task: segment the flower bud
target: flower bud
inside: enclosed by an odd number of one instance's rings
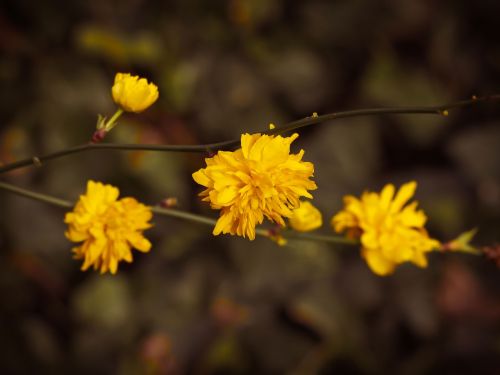
[[[116,73],[115,80],[112,89],[112,95],[113,99],[124,111],[138,113],[143,111],[152,105],[159,97],[158,87],[152,83],[148,83],[146,79],[131,75],[127,73]]]
[[[301,232],[306,232],[314,230],[322,226],[322,217],[321,212],[308,201],[301,201],[300,206],[294,210],[292,215],[289,220],[291,227],[295,230]]]

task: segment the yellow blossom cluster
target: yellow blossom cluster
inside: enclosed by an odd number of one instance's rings
[[[423,211],[417,209],[418,202],[407,203],[414,194],[417,185],[414,181],[403,185],[395,196],[395,187],[391,184],[386,185],[380,194],[373,192],[365,192],[360,199],[353,196],[345,196],[344,201],[344,209],[338,213],[332,218],[331,223],[336,232],[346,232],[350,238],[359,238],[361,242],[362,254],[371,269],[378,275],[387,275],[393,272],[397,265],[404,262],[411,262],[420,267],[427,267],[426,253],[439,248],[441,244],[437,240],[430,238],[424,227],[427,219]]]
[[[221,210],[220,216],[213,231],[214,235],[225,233],[247,237],[252,240],[255,238],[255,226],[263,222],[264,216],[281,226],[285,225],[283,218],[291,218],[294,209],[299,207],[301,197],[312,198],[309,190],[316,190],[316,184],[310,179],[313,175],[314,167],[312,163],[302,161],[304,150],[296,154],[290,154],[290,145],[297,138],[298,134],[287,137],[256,134],[242,134],[241,139],[241,147],[235,151],[220,151],[213,157],[205,159],[207,167],[199,170],[193,174],[193,179],[199,184],[207,188],[200,194],[205,202],[209,202],[212,208]]]
[[[115,187],[90,180],[87,185],[87,190],[85,194],[81,195],[72,212],[66,213],[65,222],[69,226],[65,234],[70,241],[83,243],[73,249],[75,259],[83,259],[82,270],[86,270],[91,266],[103,273],[110,272],[115,275],[120,261],[132,262],[132,256],[131,247],[143,252],[148,252],[152,244],[142,235],[143,231],[151,227],[149,222],[152,217],[150,208],[138,202],[134,198],[126,197],[118,200],[119,190]]]

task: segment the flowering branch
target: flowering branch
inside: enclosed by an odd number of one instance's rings
[[[25,197],[54,205],[63,208],[70,208],[74,207],[74,203],[70,201],[25,189],[0,181],[0,189]],[[204,224],[214,227],[217,221],[212,218],[176,209],[156,207],[151,207],[151,211],[158,215],[178,218],[184,220]],[[307,240],[341,244],[357,245],[359,241],[350,240],[340,236],[330,235],[318,235],[307,233],[298,233],[290,231],[283,231],[284,237],[292,239],[293,238]],[[265,237],[271,237],[270,231],[266,229],[256,229],[255,233],[260,236]]]
[[[16,169],[32,165],[41,166],[44,162],[66,156],[72,154],[83,152],[90,150],[110,149],[121,150],[135,150],[169,152],[212,152],[218,150],[232,148],[240,144],[240,138],[231,140],[209,144],[197,145],[168,145],[134,144],[94,143],[83,144],[59,151],[40,156],[35,156],[0,166],[0,173],[4,173]],[[474,97],[470,99],[444,105],[423,107],[396,107],[365,109],[336,112],[323,115],[313,115],[299,120],[293,121],[282,126],[262,132],[269,135],[285,133],[300,128],[312,125],[343,118],[375,115],[398,114],[426,114],[447,116],[449,110],[456,108],[464,107],[481,102],[492,101],[500,101],[500,95],[492,95],[478,98]]]
[[[266,237],[283,246],[291,238],[362,246],[361,253],[372,270],[379,275],[389,275],[399,263],[410,261],[420,267],[428,265],[425,253],[435,250],[458,250],[468,244],[473,237],[466,234],[445,245],[428,236],[424,228],[425,217],[421,211],[416,211],[416,202],[402,209],[417,189],[415,180],[406,184],[396,193],[393,184],[386,185],[380,194],[370,193],[371,201],[379,201],[377,220],[366,213],[367,192],[358,200],[353,197],[345,200],[345,209],[332,217],[331,224],[336,232],[347,232],[347,237],[305,233],[322,226],[322,214],[309,202],[302,199],[313,199],[311,192],[318,187],[313,180],[314,165],[302,159],[304,152],[290,153],[290,145],[300,135],[296,133],[285,137],[280,135],[306,126],[348,117],[395,114],[429,114],[447,116],[450,109],[467,106],[482,101],[500,99],[500,95],[477,98],[439,106],[375,108],[331,113],[320,116],[315,112],[310,116],[276,128],[272,123],[267,131],[253,134],[244,134],[238,139],[203,145],[161,145],[100,143],[124,112],[140,113],[152,105],[159,97],[158,87],[145,79],[125,73],[117,73],[111,92],[118,109],[110,119],[100,115],[90,143],[79,145],[38,157],[37,156],[0,166],[0,173],[31,165],[40,166],[47,161],[94,149],[111,149],[174,152],[214,152],[220,150],[231,150],[205,159],[207,165],[192,174],[193,180],[206,188],[200,195],[212,208],[220,210],[219,220],[175,209],[166,204],[151,208],[132,197],[119,198],[119,188],[89,179],[86,191],[75,203],[21,188],[0,181],[0,188],[19,195],[73,210],[65,214],[64,222],[69,225],[65,235],[70,241],[80,243],[72,249],[75,259],[83,259],[82,271],[92,267],[102,273],[116,274],[120,261],[132,262],[132,249],[148,253],[153,245],[142,233],[150,227],[153,214],[174,217],[211,226],[215,236],[222,233],[241,236],[253,240],[256,235]],[[261,224],[265,217],[277,225],[268,229],[257,229],[256,225]],[[286,217],[291,228],[286,228]]]

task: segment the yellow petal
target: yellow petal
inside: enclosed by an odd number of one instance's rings
[[[417,183],[414,181],[412,181],[403,185],[402,185],[397,194],[391,206],[391,212],[396,212],[401,210],[402,208],[411,197],[415,194],[415,189],[416,191]]]
[[[201,185],[207,187],[210,185],[210,180],[206,175],[203,170],[204,169],[201,169],[196,172],[192,174],[192,176],[195,181],[196,182]]]
[[[394,185],[390,184],[387,184],[383,189],[380,195],[380,205],[382,209],[387,210],[388,210],[392,199],[394,195],[395,189]]]
[[[393,273],[395,268],[395,264],[382,256],[378,251],[371,249],[363,249],[362,254],[371,270],[376,274],[380,276],[385,276]]]

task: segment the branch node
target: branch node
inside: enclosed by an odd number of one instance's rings
[[[32,159],[33,163],[36,167],[40,167],[42,166],[42,162],[41,161],[38,157],[34,156]]]

